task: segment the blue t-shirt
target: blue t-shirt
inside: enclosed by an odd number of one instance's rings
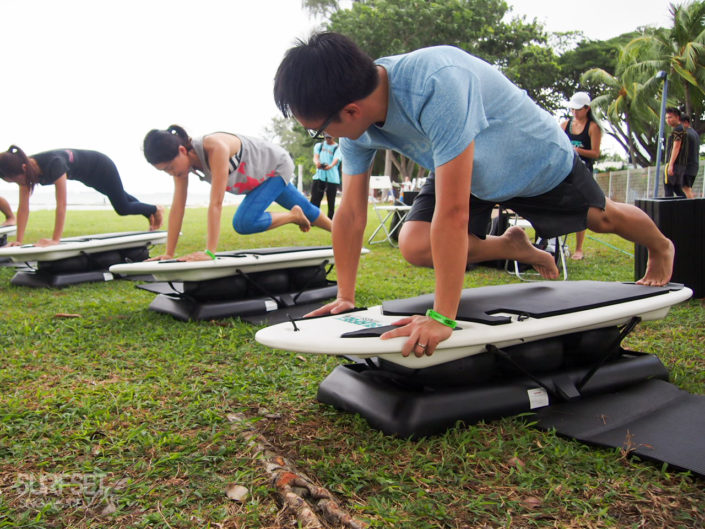
[[[340,178],[339,167],[341,158],[338,144],[334,142],[331,146],[324,141],[314,146],[314,154],[318,154],[320,163],[327,165],[330,165],[334,160],[338,159],[339,163],[334,167],[328,170],[321,169],[317,169],[313,179],[328,182],[334,184],[340,184]]]
[[[574,153],[569,140],[554,118],[535,104],[527,95],[489,64],[457,48],[446,46],[418,49],[408,54],[378,59],[376,63],[386,70],[389,81],[389,94],[386,120],[382,126],[373,125],[357,140],[342,138],[340,144],[345,162],[345,174],[359,174],[368,171],[377,149],[392,149],[405,155],[431,171],[454,159],[475,140],[475,150],[471,193],[482,199],[500,201],[515,197],[535,196],[553,189],[571,172]]]

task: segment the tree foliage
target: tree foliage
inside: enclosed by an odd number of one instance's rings
[[[278,116],[273,119],[270,125],[266,127],[265,134],[269,140],[280,145],[289,152],[293,159],[295,164],[303,166],[303,184],[305,189],[309,189],[312,178],[316,171],[313,161],[313,147],[317,140],[313,140],[306,131],[295,119]]]
[[[694,127],[701,133],[705,132],[705,0],[689,0],[669,6],[672,22],[671,28],[641,28],[606,41],[587,40],[578,32],[548,34],[538,22],[512,16],[505,0],[351,0],[344,9],[338,0],[302,0],[302,5],[313,14],[326,17],[325,28],[348,35],[373,58],[404,53],[423,47],[444,44],[454,45],[482,58],[497,67],[541,106],[552,113],[567,112],[561,104],[577,91],[582,90],[591,94],[595,111],[601,119],[606,132],[621,145],[632,163],[646,166],[655,163],[660,115],[660,102],[663,84],[657,76],[658,71],[667,71],[669,82],[669,104],[680,107],[692,116]],[[413,166],[395,157],[394,164],[402,174],[411,174]]]

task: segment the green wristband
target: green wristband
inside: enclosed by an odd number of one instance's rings
[[[425,315],[440,323],[453,329],[458,325],[456,321],[446,317],[432,309],[428,309]]]
[[[209,250],[207,249],[203,252],[206,254],[214,260],[216,259],[216,255],[212,252]]]

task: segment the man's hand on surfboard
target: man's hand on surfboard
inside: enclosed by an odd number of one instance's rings
[[[452,329],[426,316],[416,315],[393,322],[399,328],[386,332],[379,337],[382,339],[388,339],[403,336],[409,336],[409,340],[406,341],[402,348],[402,356],[407,357],[413,352],[415,356],[420,357],[427,355],[432,355],[439,343],[450,337],[452,333]]]
[[[146,259],[146,261],[156,261],[169,260],[173,259],[173,255],[164,254],[162,255],[156,256]]]
[[[303,317],[311,317],[324,315],[331,314],[338,314],[355,308],[354,301],[341,299],[336,299],[336,300],[321,307],[307,314]]]

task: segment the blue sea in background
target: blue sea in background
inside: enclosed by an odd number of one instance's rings
[[[90,210],[111,209],[111,205],[105,196],[78,182],[67,181],[67,208],[75,210]],[[126,186],[126,191],[144,203],[167,206],[171,206],[172,198],[172,190],[170,184],[162,191],[155,191],[153,187],[142,191],[131,186]],[[210,187],[208,183],[191,179],[189,183],[187,207],[205,207],[209,206]],[[55,209],[55,186],[41,186],[37,185],[30,199],[30,210]],[[15,184],[11,184],[0,180],[0,197],[7,199],[13,210],[17,211],[19,195],[19,187]],[[223,205],[237,205],[244,199],[244,195],[225,194]]]
[[[107,197],[79,183],[69,181],[69,188],[67,192],[67,206],[69,210],[93,210],[112,209]],[[30,210],[55,209],[55,188],[51,186],[43,187],[37,185],[30,199]],[[210,186],[204,185],[199,182],[193,182],[197,185],[190,185],[187,201],[187,207],[207,207],[209,203]],[[139,192],[127,189],[127,191],[144,203],[167,206],[171,206],[172,198],[171,190],[160,192]],[[14,211],[17,211],[19,197],[18,186],[14,185],[2,185],[0,189],[0,196],[4,197],[10,204]],[[224,200],[224,205],[238,205],[245,196],[226,193]]]

